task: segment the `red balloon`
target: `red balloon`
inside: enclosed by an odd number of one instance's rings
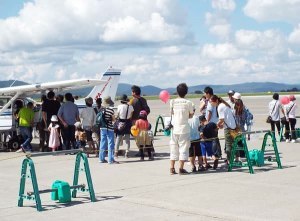
[[[284,96],[283,98],[282,96],[280,100],[283,105],[285,105],[289,103],[290,101],[289,97],[288,96]]]
[[[165,103],[169,100],[170,96],[169,92],[166,90],[162,90],[159,95],[159,97],[161,100],[162,101]]]

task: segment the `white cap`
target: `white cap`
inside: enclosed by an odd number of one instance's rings
[[[241,94],[237,92],[236,91],[232,97],[233,98],[238,100],[241,99]]]
[[[52,115],[51,120],[53,122],[58,122],[58,119],[56,115]]]
[[[81,128],[81,122],[77,122],[74,124],[76,128]]]

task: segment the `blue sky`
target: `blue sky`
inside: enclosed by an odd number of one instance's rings
[[[92,78],[99,77],[106,68],[110,66],[122,69],[122,82],[143,85],[155,85],[161,87],[173,87],[183,81],[190,85],[205,84],[229,84],[247,82],[263,82],[267,81],[291,83],[300,83],[300,19],[298,15],[300,10],[300,0],[155,0],[151,1],[127,0],[112,0],[108,1],[92,0],[33,0],[29,1],[13,0],[0,0],[0,80],[16,79],[31,82],[53,81],[84,77]]]

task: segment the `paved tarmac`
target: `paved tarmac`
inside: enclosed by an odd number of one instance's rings
[[[67,204],[61,204],[51,201],[49,193],[41,195],[44,212],[36,212],[34,201],[24,201],[24,207],[17,207],[21,165],[24,156],[20,153],[0,152],[0,197],[0,221],[27,220],[33,221],[38,220],[87,220],[91,221],[108,220],[150,220],[196,220],[300,220],[300,147],[299,143],[277,143],[281,158],[283,169],[277,169],[276,163],[268,163],[262,168],[254,167],[255,174],[249,175],[247,168],[237,169],[231,172],[227,172],[222,163],[216,171],[211,170],[204,172],[182,176],[178,175],[169,175],[169,138],[160,133],[155,139],[156,157],[154,161],[139,162],[139,158],[134,156],[137,152],[134,141],[131,142],[132,150],[130,158],[126,159],[121,156],[117,159],[121,163],[117,165],[100,164],[97,158],[88,158],[97,200],[95,203],[90,202],[88,193],[78,193],[78,198]],[[53,181],[58,179],[72,183],[75,160],[75,155],[62,155],[58,156],[46,156],[33,158],[36,168],[38,183],[40,189],[50,188]],[[267,105],[272,97],[245,97],[244,101],[253,113],[255,119],[253,130],[269,129],[269,125],[264,122],[267,116]],[[168,105],[157,100],[149,102],[152,111],[149,117],[154,129],[155,120],[159,114],[167,116],[169,112]],[[248,143],[249,149],[261,147],[263,134],[255,134]],[[26,190],[32,190],[29,180],[26,184]],[[86,183],[82,173],[79,183]],[[197,99],[193,99],[196,105],[200,104]],[[185,168],[190,170],[190,166],[186,164]],[[222,130],[219,135],[224,135]],[[300,115],[298,109],[296,115]],[[222,140],[222,150],[224,145]]]

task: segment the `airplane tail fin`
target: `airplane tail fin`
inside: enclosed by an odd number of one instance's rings
[[[109,95],[114,102],[117,90],[120,77],[121,73],[121,70],[117,69],[109,68],[107,70],[103,75],[101,79],[107,81],[105,84],[102,84],[98,86],[94,86],[94,87],[87,97],[91,97],[95,100],[100,97],[103,98]]]

